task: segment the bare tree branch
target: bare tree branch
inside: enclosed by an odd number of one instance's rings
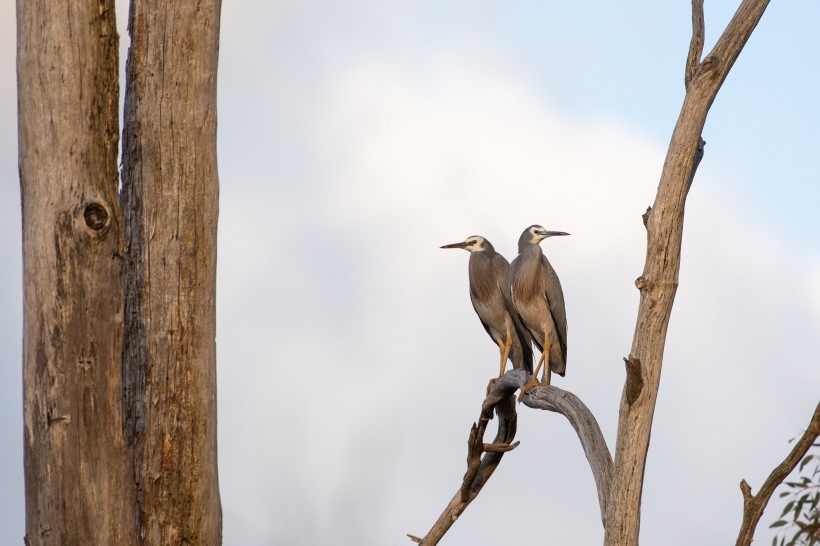
[[[611,454],[595,417],[586,405],[575,394],[550,385],[533,388],[527,391],[522,400],[528,407],[555,412],[565,416],[578,435],[595,480],[600,504],[602,522],[605,522],[607,503],[609,498],[613,464]],[[496,384],[504,385],[508,389],[520,389],[529,379],[529,374],[523,370],[510,370],[500,379],[491,380],[491,385]],[[489,393],[486,405],[491,399]]]
[[[699,69],[704,42],[705,30],[703,8],[703,0],[692,0],[692,36],[686,64],[685,77],[685,88],[688,89],[691,81]]]
[[[479,422],[472,425],[468,442],[467,471],[464,476],[461,486],[425,537],[421,538],[410,534],[406,535],[412,540],[424,546],[435,546],[467,507],[477,496],[500,462],[504,453],[517,447],[518,442],[512,442],[516,432],[517,422],[514,393],[516,387],[505,384],[498,380],[492,380],[488,386],[487,397],[483,403]],[[484,444],[483,436],[494,409],[498,416],[499,426],[497,434],[492,444]]]
[[[523,397],[523,403],[530,407],[559,413],[565,416],[577,433],[595,480],[598,495],[602,521],[605,527],[605,519],[611,484],[613,463],[611,455],[599,426],[594,416],[585,404],[575,394],[550,385],[531,389]],[[523,371],[513,370],[506,375],[513,373],[521,375]]]
[[[721,36],[704,62],[717,63],[721,67],[717,72],[721,77],[720,84],[724,80],[758,23],[769,3],[769,0],[744,0],[740,5]]]
[[[757,495],[752,495],[750,486],[745,480],[741,481],[740,486],[743,496],[744,507],[742,522],[736,546],[750,546],[758,522],[774,491],[794,469],[812,446],[813,442],[820,436],[820,403],[818,403],[810,423],[803,435],[786,458],[773,470],[760,489]]]

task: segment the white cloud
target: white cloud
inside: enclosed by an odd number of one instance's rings
[[[221,374],[221,445],[243,441],[230,433],[231,423],[253,416],[272,430],[300,439],[297,449],[282,449],[279,435],[259,447],[258,459],[271,465],[270,475],[259,478],[256,465],[236,465],[230,453],[220,453],[223,478],[256,483],[259,496],[290,482],[301,500],[288,510],[309,510],[318,523],[310,538],[314,544],[331,544],[355,536],[362,545],[400,541],[404,532],[423,533],[456,489],[463,471],[464,442],[497,355],[471,310],[466,291],[466,254],[440,251],[438,246],[477,232],[487,236],[511,259],[519,231],[534,221],[573,233],[572,237],[543,244],[563,280],[570,316],[569,376],[559,383],[586,398],[612,442],[623,376],[621,357],[628,353],[638,295],[633,283],[643,266],[645,232],[639,216],[653,198],[664,149],[615,119],[570,120],[551,110],[520,73],[496,63],[480,69],[442,51],[428,64],[407,66],[402,59],[378,57],[334,68],[304,133],[319,135],[310,152],[319,181],[305,188],[278,185],[287,196],[251,202],[224,197],[222,224],[223,247],[244,238],[220,273],[229,294],[221,303],[220,341],[228,354],[241,339],[251,363],[230,373],[249,375],[256,387],[249,392],[234,393]],[[778,317],[776,335],[789,337],[789,315],[800,303],[802,285],[796,281],[783,286],[780,294],[759,290],[776,271],[756,255],[776,254],[780,241],[710,188],[708,175],[699,177],[688,215],[680,296],[674,313],[647,479],[644,539],[661,538],[682,508],[673,511],[663,499],[672,488],[684,509],[703,524],[691,532],[717,533],[722,542],[736,532],[738,454],[765,448],[766,460],[786,446],[778,431],[787,423],[799,424],[802,410],[755,411],[754,393],[765,392],[769,363],[748,335],[769,331],[744,302],[751,300]],[[509,455],[491,484],[453,529],[453,543],[475,543],[503,533],[506,541],[528,536],[527,522],[536,522],[558,543],[595,543],[601,536],[594,486],[573,432],[561,418],[522,409],[519,450]],[[770,403],[784,406],[800,363],[785,369]],[[244,491],[241,498],[226,494],[223,502],[257,504],[264,499]],[[247,543],[240,531],[226,522],[226,541]],[[749,430],[768,418],[759,440],[742,442]],[[703,502],[718,485],[722,510]],[[668,544],[691,544],[696,535],[683,533]],[[360,525],[376,509],[381,526]],[[252,317],[253,335],[233,316]],[[755,241],[754,247],[736,244],[743,236]],[[784,263],[793,257],[781,252],[773,262]],[[813,391],[804,388],[796,398],[810,399]],[[240,218],[273,218],[265,224]],[[240,256],[251,251],[251,269]],[[500,527],[499,516],[517,524]],[[693,442],[711,446],[693,452]]]

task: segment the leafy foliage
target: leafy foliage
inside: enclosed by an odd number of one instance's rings
[[[784,484],[787,489],[780,493],[779,497],[788,499],[779,518],[769,527],[779,529],[772,541],[772,546],[820,546],[820,448],[820,444],[814,444],[812,451],[803,458],[798,468],[799,475],[796,481],[788,481]]]

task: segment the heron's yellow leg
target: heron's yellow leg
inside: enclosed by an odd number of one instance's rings
[[[520,401],[528,390],[536,386],[546,386],[550,384],[550,377],[551,373],[548,358],[550,347],[549,340],[545,331],[545,339],[542,353],[535,370],[530,380],[522,388],[518,399]],[[537,378],[543,364],[544,367],[543,382],[538,382]]]
[[[528,390],[533,387],[540,385],[537,380],[538,373],[540,370],[544,362],[544,355],[543,353],[530,380],[526,384],[521,387],[521,391],[518,399],[519,403],[523,397]]]
[[[544,373],[542,379],[542,385],[549,385],[551,378],[551,368],[549,364],[550,345],[548,335],[548,334],[545,330],[544,343],[544,351],[542,357],[546,354],[546,358],[544,366]]]
[[[512,340],[510,332],[509,325],[506,325],[506,339],[503,343],[499,344],[500,352],[501,353],[500,370],[499,378],[503,376],[506,368],[506,364],[508,359],[512,343]]]

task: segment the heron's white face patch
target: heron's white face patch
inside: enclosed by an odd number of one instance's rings
[[[464,249],[473,252],[480,251],[484,250],[484,238],[479,236],[472,236],[464,240],[467,245]]]
[[[546,230],[542,226],[538,225],[532,225],[529,229],[531,236],[531,242],[535,244],[539,243],[539,242],[545,238],[544,234],[543,234]]]

